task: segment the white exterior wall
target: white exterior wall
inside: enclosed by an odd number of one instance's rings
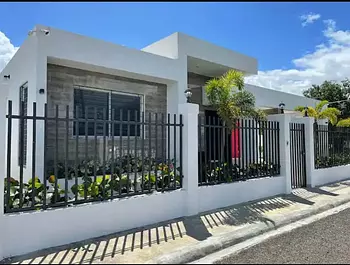
[[[278,108],[280,103],[283,102],[285,105],[285,110],[293,111],[297,106],[311,106],[315,107],[319,101],[301,96],[288,93],[280,91],[257,86],[249,84],[245,84],[245,89],[250,92],[254,94],[256,100],[255,104],[257,108]],[[204,88],[202,92],[203,105],[209,105],[209,104]]]
[[[199,211],[202,212],[207,211],[240,203],[259,199],[285,193],[285,177],[275,177],[256,179],[252,179],[245,181],[234,183],[228,184],[224,184],[212,186],[205,186],[199,187],[198,196],[199,200]]]
[[[34,38],[28,38],[6,66],[1,73],[0,78],[1,78],[0,87],[1,91],[3,91],[3,95],[12,101],[12,112],[15,116],[19,114],[19,94],[20,88],[24,83],[28,82],[28,105],[27,107],[28,115],[32,115],[32,108],[33,104],[36,100],[37,76],[37,69],[36,65],[37,61],[36,55],[37,45],[37,40]],[[11,160],[11,176],[15,178],[19,178],[19,164],[18,160],[19,138],[19,124],[18,119],[12,119]],[[32,161],[31,157],[33,140],[32,135],[32,122],[28,120],[27,123],[27,165],[23,170],[23,176],[25,182],[31,177],[31,168]],[[3,129],[6,130],[6,138],[7,136],[8,125],[6,118]],[[10,75],[10,80],[4,80],[3,75]],[[6,102],[6,115],[8,112],[8,102]],[[7,149],[7,140],[6,142],[6,151]]]
[[[179,217],[184,216],[185,202],[185,192],[181,190],[171,192],[145,195],[106,202],[83,205],[68,208],[18,214],[4,216],[2,225],[5,229],[1,233],[1,237],[0,241],[4,242],[3,251],[5,257],[24,254],[33,251],[53,246],[57,246],[121,231],[139,227],[146,225]],[[38,230],[45,231],[38,236]]]
[[[177,59],[179,55],[178,52],[178,33],[173,34],[153,43],[141,49],[143,51],[162,56],[174,59]]]
[[[329,168],[319,169],[314,169],[312,172],[312,187],[323,185],[348,179],[350,179],[350,173],[349,175],[350,169],[350,165],[345,165],[341,166],[338,166]]]
[[[319,101],[301,96],[296,95],[276,90],[266,88],[252,85],[248,84],[245,84],[245,89],[253,93],[256,99],[256,107],[263,107],[278,108],[278,106],[282,101],[285,105],[285,110],[294,110],[295,107],[300,106],[315,106]]]

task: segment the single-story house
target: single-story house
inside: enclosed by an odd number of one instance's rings
[[[230,69],[235,69],[247,75],[257,75],[258,65],[257,59],[216,45],[179,32],[174,33],[139,50],[38,24],[29,33],[27,38],[1,73],[0,91],[8,91],[8,99],[12,101],[12,114],[18,114],[23,101],[23,115],[33,115],[33,102],[36,102],[36,115],[44,116],[47,103],[47,115],[53,118],[56,113],[61,117],[65,117],[67,108],[69,117],[84,117],[85,106],[98,109],[97,118],[110,120],[113,115],[122,115],[123,119],[127,118],[126,112],[119,114],[120,109],[130,109],[129,120],[138,120],[140,111],[146,113],[145,120],[149,119],[147,113],[176,114],[180,112],[179,105],[186,102],[184,91],[189,87],[192,91],[191,103],[199,104],[200,115],[210,115],[213,110],[209,105],[203,88],[208,78],[220,76]],[[65,122],[59,122],[57,129],[54,120],[48,121],[46,139],[44,121],[38,122],[36,128],[36,139],[33,139],[32,122],[30,121],[23,123],[24,129],[23,137],[24,145],[23,161],[25,178],[30,178],[32,171],[32,141],[36,142],[35,163],[35,171],[38,176],[42,176],[44,171],[44,154],[47,160],[63,159],[67,151],[71,160],[77,155],[83,160],[87,153],[95,155],[98,149],[98,157],[102,157],[103,136],[97,139],[97,150],[95,143],[94,130],[101,136],[106,132],[108,146],[110,145],[112,128],[75,126],[71,121],[68,126],[68,150],[64,149],[66,132]],[[257,107],[265,109],[270,114],[276,113],[281,102],[285,104],[285,111],[292,111],[296,105],[315,105],[315,100],[296,95],[246,84],[246,89],[255,94]],[[12,162],[11,173],[18,176],[19,160],[19,121],[12,121]],[[152,138],[150,146],[160,151],[155,139],[156,131],[145,131],[145,139]],[[129,132],[130,137],[140,137],[140,132],[136,127],[132,127]],[[126,136],[124,128],[115,132],[114,136]],[[94,119],[94,113],[88,110],[86,114]],[[74,145],[77,135],[81,138],[78,145]],[[49,150],[44,151],[44,142]],[[104,147],[107,153],[111,147]],[[111,109],[119,110],[113,114]]]

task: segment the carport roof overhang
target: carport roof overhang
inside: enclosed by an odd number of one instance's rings
[[[252,73],[243,70],[238,67],[237,68],[231,67],[225,65],[212,62],[193,57],[189,56],[187,56],[187,71],[190,72],[201,75],[211,77],[217,77],[222,75],[231,69],[236,70],[241,72],[246,76],[252,75]]]
[[[199,39],[182,33],[177,33],[178,39],[178,47],[179,57],[186,56],[187,58],[188,71],[208,76],[216,76],[221,75],[230,69],[234,69],[240,71],[246,75],[257,75],[258,65],[257,59],[229,49]]]

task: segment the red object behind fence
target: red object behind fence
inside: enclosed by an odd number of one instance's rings
[[[239,158],[240,156],[240,135],[239,122],[237,122],[236,126],[238,127],[232,130],[231,139],[231,150],[232,158]]]

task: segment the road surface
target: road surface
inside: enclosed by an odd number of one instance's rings
[[[342,263],[350,264],[350,208],[343,211],[302,227],[296,229],[289,232],[270,239],[264,242],[249,248],[220,261],[216,264],[254,264],[261,263],[265,264],[278,263],[287,264],[293,263],[314,264],[321,263],[326,264]]]

